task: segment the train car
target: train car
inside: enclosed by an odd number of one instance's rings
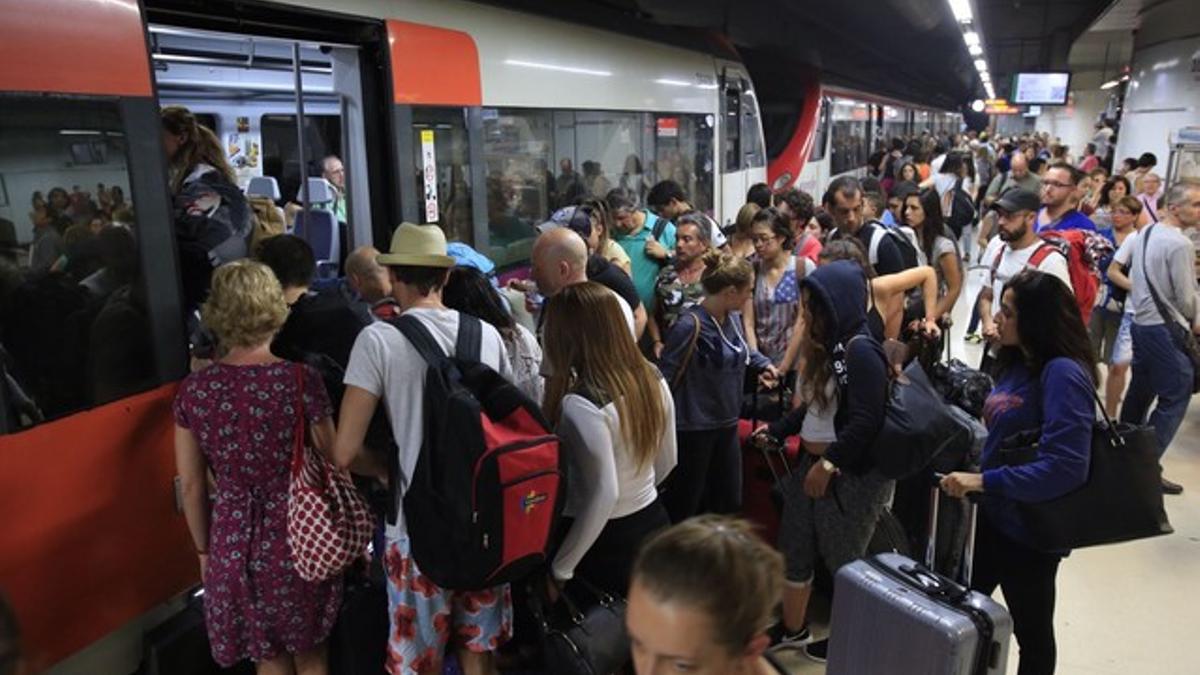
[[[895,138],[907,138],[930,134],[941,137],[961,131],[962,117],[957,113],[933,109],[856,90],[832,86],[820,86],[816,72],[802,75],[802,99],[786,104],[764,103],[764,124],[767,134],[770,185],[777,193],[795,186],[818,197],[831,180],[844,175],[865,176],[868,172],[868,159],[877,148]]]
[[[308,0],[275,3],[179,0],[0,0],[0,183],[0,218],[12,226],[0,252],[0,556],[0,587],[16,609],[28,665],[35,672],[130,672],[137,667],[143,630],[177,609],[183,593],[199,584],[197,561],[175,495],[171,401],[188,364],[166,163],[160,131],[159,106],[185,104],[220,137],[241,184],[291,212],[323,209],[321,159],[337,155],[345,166],[344,249],[367,242],[386,247],[392,228],[403,220],[435,223],[510,268],[527,261],[536,224],[572,198],[624,186],[642,195],[658,179],[678,180],[697,206],[730,223],[751,183],[766,180],[765,148],[754,86],[736,54],[706,48],[694,50],[482,5],[456,1]],[[336,269],[337,251],[318,250]],[[98,246],[95,256],[73,245]]]

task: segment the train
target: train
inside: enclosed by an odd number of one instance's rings
[[[0,392],[0,587],[16,610],[28,664],[34,672],[132,672],[138,668],[143,631],[178,609],[186,592],[199,586],[199,572],[176,493],[171,403],[188,364],[166,159],[159,129],[160,106],[185,105],[219,137],[243,188],[256,179],[278,204],[312,209],[310,183],[325,156],[337,156],[346,168],[346,214],[341,226],[347,246],[387,243],[398,222],[439,223],[451,239],[469,243],[507,270],[527,262],[537,224],[574,198],[624,186],[642,196],[659,179],[677,180],[697,208],[731,224],[751,185],[767,181],[780,191],[795,186],[814,192],[835,175],[863,172],[871,145],[890,135],[951,130],[955,115],[807,81],[804,101],[783,107],[764,133],[763,107],[744,61],[719,38],[688,47],[459,0],[291,0],[287,2],[160,0],[0,0],[0,191],[0,219],[12,225],[2,283],[18,283],[34,254],[38,200],[74,205],[106,200],[114,222],[123,225],[86,292],[62,285],[4,287]]]

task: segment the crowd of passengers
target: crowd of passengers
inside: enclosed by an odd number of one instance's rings
[[[862,556],[895,487],[866,451],[882,426],[891,365],[882,345],[896,339],[939,354],[972,260],[989,275],[973,305],[996,384],[982,415],[990,433],[980,463],[987,467],[1002,438],[1042,425],[1040,459],[1022,467],[974,468],[946,475],[940,488],[954,498],[982,492],[973,587],[989,595],[1000,586],[1014,621],[1022,675],[1054,672],[1055,577],[1066,552],[1038,550],[1016,514],[1017,502],[1052,499],[1084,483],[1102,361],[1108,366],[1106,406],[1126,421],[1154,425],[1161,452],[1168,450],[1191,395],[1192,363],[1171,340],[1164,321],[1180,321],[1200,333],[1195,249],[1188,236],[1200,223],[1200,184],[1182,181],[1164,190],[1147,153],[1123,175],[1107,176],[1111,132],[1103,152],[1091,144],[1077,167],[1064,149],[1037,135],[992,142],[985,133],[895,140],[874,154],[866,178],[837,177],[820,197],[754,185],[731,227],[722,228],[669,179],[639,191],[619,186],[560,209],[536,229],[529,279],[501,286],[484,256],[447,241],[439,226],[401,223],[385,253],[364,245],[349,254],[341,286],[314,292],[315,256],[305,239],[286,234],[267,238],[248,256],[210,256],[237,228],[188,220],[193,210],[177,213],[181,254],[208,275],[195,291],[202,323],[216,348],[198,355],[175,400],[176,452],[186,514],[206,590],[205,609],[213,656],[222,667],[251,659],[261,673],[328,673],[327,644],[342,607],[344,581],[305,582],[294,569],[287,542],[288,480],[298,417],[314,448],[367,485],[399,481],[391,499],[401,499],[423,443],[425,363],[391,320],[413,316],[452,353],[464,314],[483,320],[480,359],[539,405],[560,438],[572,470],[563,530],[551,547],[551,564],[533,581],[551,596],[578,583],[626,598],[635,671],[784,672],[773,653],[793,648],[823,662],[828,643],[809,630],[807,611],[818,564],[833,570]],[[438,587],[417,568],[404,519],[385,527],[372,554],[382,565],[388,603],[387,670],[396,673],[440,673],[448,654],[466,674],[494,673],[524,659],[533,638],[520,587],[468,592]],[[803,452],[787,484],[777,554],[738,519],[745,487],[738,425],[758,391],[777,391],[791,412],[754,430],[754,443],[800,436]],[[1061,251],[1037,256],[1040,232],[1096,230],[1115,244],[1088,334]],[[176,191],[188,176],[209,186],[233,182],[218,143],[184,111],[167,109],[163,127]],[[961,192],[985,214],[957,230],[949,224]],[[213,188],[193,196],[233,213],[234,191]],[[1171,316],[1162,316],[1150,288],[1163,297]],[[1164,492],[1183,490],[1164,478]]]

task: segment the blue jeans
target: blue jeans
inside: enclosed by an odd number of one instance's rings
[[[1152,403],[1158,398],[1153,413],[1149,414],[1149,424],[1154,427],[1159,445],[1160,457],[1166,450],[1176,433],[1184,417],[1192,394],[1193,368],[1190,360],[1173,342],[1165,325],[1142,326],[1135,323],[1131,328],[1133,343],[1132,380],[1121,413],[1121,422],[1145,424]]]

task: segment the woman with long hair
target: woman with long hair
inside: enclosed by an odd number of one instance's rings
[[[710,675],[783,675],[789,671],[765,650],[770,642],[767,633],[778,600],[783,564],[780,554],[761,540],[746,521],[718,516],[701,516],[679,524],[653,537],[643,548],[635,563],[626,617],[633,644],[633,660],[637,675],[654,675],[669,670]]]
[[[173,200],[173,215],[181,272],[185,311],[191,312],[207,297],[212,268],[225,262],[247,257],[247,241],[252,225],[252,212],[244,195],[237,185],[235,175],[227,162],[222,144],[213,132],[201,124],[187,108],[180,106],[165,106],[161,112],[162,141],[168,159],[170,188]]]
[[[946,233],[941,205],[943,200],[935,189],[927,188],[918,193],[907,195],[902,211],[905,224],[916,233],[918,241],[918,264],[932,266],[938,273],[939,289],[936,311],[938,317],[949,316],[961,292],[963,283],[963,271],[958,246]]]
[[[919,184],[922,180],[920,176],[920,172],[916,164],[910,161],[901,165],[897,171],[895,181],[897,185],[905,182],[909,182],[915,185]]]
[[[612,216],[607,204],[603,199],[589,198],[582,201],[570,217],[568,226],[580,233],[588,244],[589,252],[601,256],[624,271],[628,275],[632,274],[631,259],[624,249],[613,240],[611,235],[614,226]],[[590,222],[590,227],[585,227],[575,219],[588,218]]]
[[[259,673],[328,673],[324,643],[339,613],[342,587],[340,577],[313,583],[299,578],[287,539],[290,468],[299,429],[318,452],[331,453],[335,431],[331,404],[320,374],[312,367],[281,360],[270,352],[271,341],[289,315],[282,289],[272,270],[260,263],[247,260],[226,264],[213,273],[212,291],[202,309],[202,320],[227,350],[216,363],[185,378],[174,401],[175,451],[185,517],[198,557],[201,579],[205,587],[205,616],[214,661],[227,668],[244,659],[254,660]]]
[[[1122,175],[1114,175],[1106,181],[1101,189],[1096,208],[1091,217],[1098,231],[1112,230],[1113,225],[1112,206],[1123,197],[1132,195],[1132,187],[1130,181]]]
[[[737,424],[742,405],[744,375],[748,367],[769,371],[771,380],[775,375],[769,359],[748,346],[736,314],[749,299],[753,290],[753,270],[750,263],[729,253],[710,250],[702,259],[703,270],[700,279],[704,298],[682,314],[667,333],[665,347],[659,362],[659,369],[673,390],[676,416],[677,446],[684,449],[663,497],[672,521],[677,523],[701,512],[734,513],[740,511],[742,491],[741,455],[737,437]]]
[[[448,307],[476,317],[496,328],[505,345],[514,383],[539,406],[542,402],[544,390],[541,366],[543,355],[541,348],[532,332],[516,322],[505,306],[506,302],[484,274],[475,268],[460,265],[451,269],[443,289],[443,303]]]
[[[955,498],[982,492],[983,498],[976,539],[973,588],[988,595],[1000,586],[1013,619],[1015,634],[1020,651],[1019,675],[1038,675],[1054,673],[1056,654],[1053,620],[1056,593],[1055,581],[1059,563],[1067,551],[1041,551],[1032,544],[1019,512],[1018,503],[1050,501],[1079,487],[1087,480],[1095,406],[1095,388],[1099,378],[1095,357],[1071,290],[1057,277],[1029,269],[1015,276],[1005,287],[996,321],[999,338],[999,377],[983,411],[989,434],[982,453],[982,473],[954,472],[941,480],[942,489]],[[1033,429],[1040,429],[1037,456],[1031,463],[1006,467],[999,458],[1006,438]]]
[[[867,323],[868,281],[863,269],[850,261],[836,261],[823,265],[801,282],[803,365],[800,378],[808,404],[807,413],[793,413],[757,432],[779,441],[799,431],[806,452],[787,487],[779,543],[787,562],[781,642],[796,647],[807,644],[806,653],[815,660],[823,661],[828,640],[811,644],[806,615],[818,550],[831,572],[864,554],[880,513],[891,496],[895,483],[878,472],[870,448],[883,424],[888,383],[887,366],[880,342],[872,335]]]
[[[544,411],[564,442],[571,468],[566,515],[572,520],[551,566],[553,577],[561,582],[578,576],[608,592],[622,596],[627,592],[634,553],[646,537],[669,524],[668,514],[658,499],[656,488],[676,465],[675,411],[670,389],[653,365],[643,357],[634,342],[614,294],[598,284],[588,282],[566,286],[547,307],[544,328],[545,359],[550,373],[546,383]]]

